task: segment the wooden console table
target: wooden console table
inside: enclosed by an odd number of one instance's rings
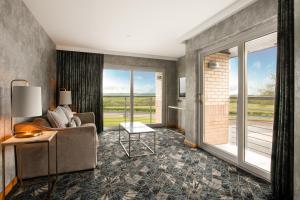
[[[48,154],[48,196],[50,199],[50,195],[55,183],[57,180],[57,131],[44,131],[43,130],[42,135],[34,137],[26,138],[20,138],[12,137],[6,140],[1,143],[2,149],[2,170],[3,194],[4,198],[3,199],[5,200],[5,186],[6,188],[5,181],[5,147],[8,146],[16,146],[16,147],[28,144],[46,143],[47,144]],[[56,177],[55,181],[51,185],[50,168],[50,143],[55,136],[56,140],[56,172]],[[18,160],[21,162],[17,164],[20,166],[20,172],[18,172],[20,176],[17,175],[20,181],[22,187],[22,157]]]
[[[168,128],[169,118],[169,109],[172,109],[180,111],[184,111],[184,109],[180,107],[174,106],[168,106],[167,115],[167,121],[166,125]]]

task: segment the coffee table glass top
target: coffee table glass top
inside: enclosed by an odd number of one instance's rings
[[[155,132],[155,130],[140,122],[122,122],[124,123],[120,123],[120,126],[124,128],[127,132],[132,134],[139,133],[146,133]]]

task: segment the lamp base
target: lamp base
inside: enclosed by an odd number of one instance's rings
[[[27,132],[19,132],[15,133],[14,137],[17,138],[27,138],[34,137],[42,135],[42,131],[38,130],[37,131]]]

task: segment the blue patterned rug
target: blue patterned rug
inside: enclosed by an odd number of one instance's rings
[[[199,149],[194,149],[187,147],[183,144],[184,137],[167,129],[157,129],[156,146],[157,154],[129,159],[118,142],[118,132],[114,131],[104,133],[99,136],[100,142],[98,150],[98,167],[94,170],[84,171],[60,175],[57,183],[51,195],[52,199],[96,200],[117,199],[156,199],[160,200],[169,199],[271,199],[271,191],[270,184],[243,171]],[[26,200],[37,199],[43,199],[47,192],[47,178],[43,177],[24,181],[24,189],[17,185],[9,195],[7,199],[22,199]],[[135,154],[146,152],[146,148],[135,141],[132,146],[132,153]],[[140,137],[151,147],[153,144],[151,135]],[[128,137],[123,131],[121,138]]]

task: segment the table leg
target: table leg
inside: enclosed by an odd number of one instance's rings
[[[168,129],[169,116],[169,108],[167,108],[167,113],[166,126]]]
[[[21,169],[16,171],[18,171],[18,173],[17,177],[19,178],[20,182],[21,189],[22,188],[24,188],[23,184],[22,173],[22,153],[20,149],[21,149],[20,146],[16,146],[16,149],[19,155],[19,163],[17,163],[17,168]]]
[[[154,133],[154,153],[156,153],[156,132],[152,132]]]
[[[129,156],[130,158],[131,150],[130,151],[131,147],[130,149],[131,145],[131,134],[129,134]]]
[[[120,124],[119,126],[119,144],[120,142]]]
[[[57,133],[55,137],[56,141],[56,182],[58,179],[58,164],[57,153],[58,155],[57,144],[58,142]]]
[[[47,142],[48,154],[48,196],[50,200],[50,147],[49,142]]]
[[[2,145],[2,180],[3,194],[3,200],[5,200],[5,145]]]

